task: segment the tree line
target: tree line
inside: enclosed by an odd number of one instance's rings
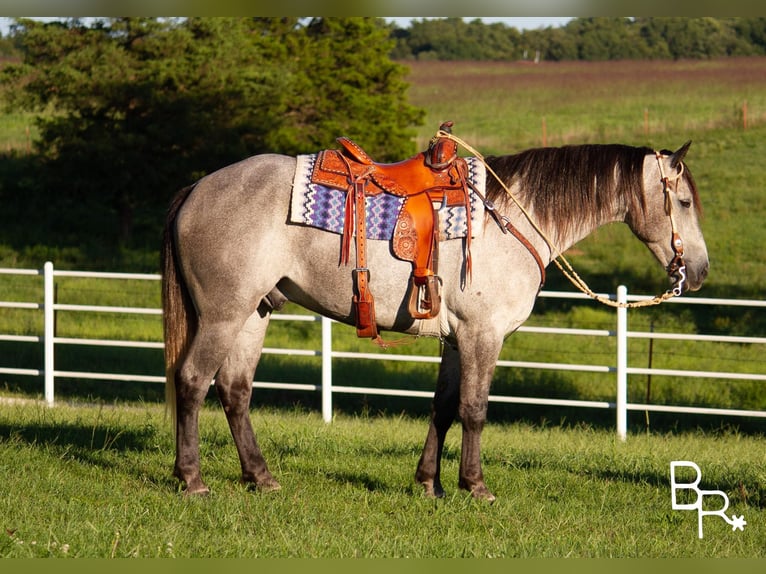
[[[606,17],[575,18],[564,26],[522,31],[501,23],[485,23],[477,19],[468,22],[461,18],[450,18],[413,20],[408,28],[395,28],[391,33],[396,42],[391,57],[398,60],[531,60],[535,61],[653,59],[691,59],[761,55],[766,54],[766,17],[699,18],[677,17],[646,17],[628,18]]]

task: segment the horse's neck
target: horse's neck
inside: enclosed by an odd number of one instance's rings
[[[553,222],[546,225],[537,223],[540,218],[536,217],[533,205],[524,205],[533,223],[528,222],[526,216],[520,216],[525,220],[519,225],[529,226],[530,230],[541,239],[541,243],[551,247],[552,257],[569,249],[574,245],[587,237],[600,227],[612,223],[624,221],[627,209],[623,201],[616,197],[613,203],[608,209],[602,209],[597,216],[590,218],[580,218],[566,226],[557,225]],[[534,233],[534,227],[538,227],[542,234]]]
[[[558,248],[562,252],[570,248],[574,245],[586,238],[602,226],[612,223],[620,222],[624,221],[624,212],[621,213],[615,209],[610,215],[601,216],[598,220],[592,222],[588,221],[583,221],[576,227],[572,228],[571,232],[558,240],[559,241]]]

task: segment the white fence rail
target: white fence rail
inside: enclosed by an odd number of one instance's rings
[[[490,395],[490,402],[609,409],[616,410],[616,428],[618,436],[624,440],[627,432],[627,411],[631,410],[766,418],[766,411],[631,403],[627,401],[627,375],[648,375],[755,381],[766,381],[766,374],[629,367],[628,362],[628,339],[700,341],[755,345],[766,345],[766,337],[756,337],[642,332],[628,331],[628,310],[619,307],[616,312],[616,330],[524,326],[518,332],[598,337],[613,337],[617,340],[615,360],[610,364],[599,365],[499,360],[497,366],[503,368],[543,369],[615,374],[615,401],[594,401]],[[55,401],[55,380],[65,378],[164,383],[164,375],[157,376],[57,370],[54,363],[56,345],[82,345],[152,349],[163,349],[163,343],[100,339],[57,337],[55,331],[56,313],[60,311],[161,315],[161,309],[116,306],[60,304],[55,301],[55,277],[65,277],[159,281],[161,276],[153,274],[106,273],[55,270],[49,261],[42,270],[18,269],[0,269],[0,282],[4,275],[43,276],[43,301],[0,301],[0,309],[42,310],[44,317],[43,336],[0,334],[0,341],[36,344],[43,346],[42,369],[21,368],[0,364],[0,374],[43,378],[45,402],[52,406]],[[382,353],[365,353],[336,351],[332,349],[332,321],[318,316],[275,313],[274,320],[321,322],[322,338],[321,349],[296,349],[264,348],[263,353],[321,357],[321,382],[298,384],[293,383],[253,382],[254,388],[264,388],[321,392],[323,419],[328,422],[332,419],[332,398],[334,393],[385,395],[401,397],[432,397],[432,391],[375,388],[333,385],[333,359],[400,361],[439,363],[439,357]],[[669,300],[668,304],[707,305],[766,308],[766,301],[752,300],[696,298],[683,297]],[[578,300],[589,299],[580,293],[542,291],[540,297]],[[637,301],[648,297],[628,296],[626,287],[620,286],[616,297],[620,302]]]

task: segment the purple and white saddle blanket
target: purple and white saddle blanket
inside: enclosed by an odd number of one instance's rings
[[[311,183],[310,178],[317,155],[315,154],[297,156],[297,165],[293,183],[290,214],[290,223],[306,225],[340,234],[343,232],[344,220],[345,191]],[[389,194],[383,193],[376,196],[368,196],[366,203],[367,238],[375,240],[388,240],[392,238],[395,224],[405,198]],[[449,206],[443,205],[438,208],[440,236],[442,240],[462,238],[467,234],[467,210],[465,206]],[[469,179],[482,193],[485,189],[486,173],[484,165],[475,157],[468,157]],[[478,230],[484,215],[484,204],[471,192],[470,197],[472,224],[472,229]]]

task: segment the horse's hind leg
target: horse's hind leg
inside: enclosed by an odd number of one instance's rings
[[[442,453],[446,435],[456,416],[459,404],[460,364],[457,350],[446,343],[442,353],[436,392],[433,400],[431,420],[425,444],[417,468],[415,477],[417,482],[423,485],[427,496],[444,497],[444,492],[440,481],[441,461]]]
[[[232,347],[243,322],[244,318],[240,320],[220,320],[214,323],[201,319],[195,336],[182,363],[177,370],[174,377],[176,396],[176,457],[174,469],[174,475],[185,484],[187,494],[205,494],[209,491],[201,477],[200,470],[198,414],[215,375]]]
[[[269,320],[269,314],[256,312],[250,318],[240,332],[229,354],[216,377],[215,385],[229,425],[238,453],[241,465],[243,482],[254,484],[259,490],[266,491],[276,490],[281,487],[271,474],[257,442],[250,418],[250,400],[252,393],[252,381],[257,364],[260,358],[264,339]]]

